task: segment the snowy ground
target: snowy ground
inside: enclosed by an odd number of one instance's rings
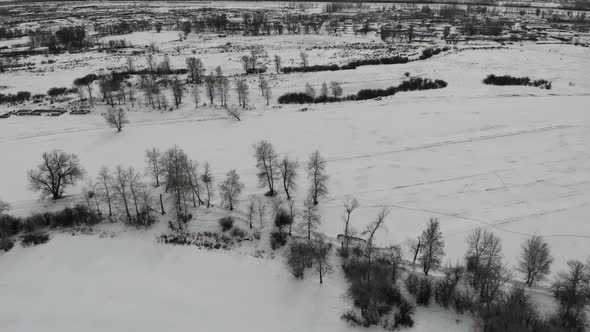
[[[389,207],[388,232],[379,235],[379,244],[401,243],[418,235],[430,217],[439,218],[446,240],[447,261],[454,262],[463,259],[465,235],[478,226],[489,227],[502,238],[506,260],[514,267],[521,242],[532,233],[546,236],[555,257],[553,274],[564,267],[567,259],[585,259],[590,251],[590,152],[590,117],[587,110],[590,103],[590,49],[571,46],[523,44],[500,50],[477,50],[454,53],[404,65],[368,66],[352,71],[283,75],[273,79],[275,98],[287,91],[301,91],[306,81],[319,87],[322,81],[341,80],[346,94],[365,88],[381,88],[400,83],[406,73],[448,81],[447,89],[403,93],[378,101],[353,102],[311,106],[309,112],[299,112],[300,106],[266,107],[254,85],[250,90],[254,109],[247,112],[240,123],[228,119],[222,111],[208,108],[193,109],[190,97],[180,111],[159,113],[142,107],[129,112],[130,124],[120,135],[106,127],[100,115],[101,107],[91,115],[30,118],[16,117],[0,120],[0,155],[4,157],[0,174],[0,197],[12,203],[12,213],[23,215],[53,206],[51,201],[40,202],[26,187],[26,170],[35,166],[43,152],[56,148],[77,153],[89,175],[95,176],[101,166],[121,165],[144,169],[144,149],[153,146],[165,149],[178,144],[195,160],[211,163],[218,180],[230,169],[236,168],[246,185],[245,196],[264,193],[256,185],[252,145],[263,138],[272,142],[278,151],[304,161],[312,150],[319,149],[328,160],[329,197],[321,202],[322,230],[332,237],[342,232],[342,201],[346,195],[355,195],[362,204],[352,223],[360,231],[383,205]],[[161,330],[165,326],[198,327],[198,322],[215,321],[219,326],[205,326],[208,331],[258,331],[268,323],[277,331],[288,325],[292,331],[346,331],[346,326],[338,318],[346,306],[342,276],[334,275],[324,287],[317,287],[315,279],[293,282],[279,260],[259,260],[245,256],[206,253],[189,248],[170,248],[154,244],[153,237],[125,237],[121,239],[73,238],[58,235],[44,247],[17,249],[0,257],[0,287],[11,303],[0,302],[0,330],[29,331],[42,321],[49,330],[116,330],[131,321],[144,330]],[[70,85],[73,79],[106,66],[103,55],[78,60],[75,69],[34,74],[21,72],[4,74],[8,91],[29,90],[42,93],[52,86]],[[553,89],[485,86],[480,81],[489,73],[527,76],[553,81]],[[452,313],[443,318],[433,309],[418,311],[416,331],[466,330],[468,324],[455,325]],[[229,74],[240,72],[239,55],[210,52],[200,55],[209,70],[221,63]],[[295,59],[299,49],[311,43],[297,38],[285,42],[286,48],[269,50]],[[312,64],[332,62],[325,55],[334,50],[312,52]],[[302,175],[296,198],[301,202],[308,186]],[[230,303],[231,309],[225,307],[232,298],[254,299],[250,302]],[[181,67],[188,51],[171,59]],[[212,222],[205,212],[197,212],[196,219]],[[107,65],[123,65],[124,57],[110,61]],[[293,297],[289,303],[281,303],[281,297]],[[57,298],[64,301],[62,307],[53,305]],[[32,311],[40,319],[24,317]],[[226,319],[237,312],[239,319]],[[66,194],[76,195],[77,187]],[[39,283],[39,274],[48,284]]]
[[[104,239],[63,235],[55,236],[47,245],[27,249],[17,248],[1,257],[0,289],[3,299],[0,303],[0,331],[17,332],[46,331],[137,331],[190,330],[230,332],[286,331],[301,332],[381,331],[377,329],[352,329],[338,317],[349,308],[344,295],[345,284],[339,272],[320,285],[315,277],[300,281],[294,280],[280,261],[254,258],[226,253],[200,251],[193,248],[158,245],[148,239],[126,238]],[[417,309],[415,327],[407,331],[469,331],[470,321],[435,307],[429,310]]]

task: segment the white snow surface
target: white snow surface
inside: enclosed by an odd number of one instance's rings
[[[16,248],[1,257],[0,291],[3,299],[0,303],[0,331],[22,332],[43,331],[187,331],[245,332],[276,331],[309,332],[382,331],[378,329],[351,328],[339,317],[350,305],[344,297],[345,284],[339,273],[328,278],[322,286],[315,277],[298,282],[289,274],[280,260],[261,259],[233,254],[197,250],[192,247],[159,245],[147,238],[130,237],[105,239],[56,235],[45,245],[32,248]],[[470,320],[435,307],[429,310],[418,308],[416,316],[416,325],[407,331],[469,331]]]

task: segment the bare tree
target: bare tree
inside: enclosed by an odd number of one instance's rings
[[[302,65],[304,68],[308,67],[309,63],[309,57],[306,51],[301,51],[299,55],[302,63]]]
[[[268,106],[270,102],[270,100],[272,96],[272,90],[270,86],[268,85],[267,85],[264,91],[264,96],[266,100],[266,105]]]
[[[159,149],[153,147],[145,151],[146,174],[150,175],[154,179],[156,183],[156,187],[160,187],[160,178],[163,172],[161,165],[161,157],[162,155]]]
[[[134,205],[136,213],[136,217],[137,221],[140,217],[140,214],[138,200],[142,185],[140,181],[141,177],[140,173],[139,173],[132,167],[127,168],[127,175],[129,183],[129,187],[131,195]]]
[[[299,163],[296,159],[290,159],[287,155],[279,162],[279,169],[283,185],[283,188],[287,197],[287,200],[291,200],[291,192],[296,190],[297,184],[296,179],[297,179]]]
[[[216,79],[213,73],[210,73],[209,75],[205,77],[205,90],[208,97],[210,101],[211,106],[212,105],[214,104],[214,100],[216,93]]]
[[[320,284],[322,284],[324,276],[333,272],[333,268],[329,261],[329,256],[332,249],[332,244],[326,241],[326,236],[323,234],[317,234],[314,236],[313,247],[313,254],[315,271],[318,273],[319,277]]]
[[[187,68],[191,83],[196,84],[201,84],[202,82],[205,71],[204,65],[200,59],[194,57],[190,57],[186,59]]]
[[[250,229],[254,228],[252,222],[256,208],[255,205],[256,202],[254,198],[252,197],[249,201],[247,209],[249,225]]]
[[[568,269],[559,273],[557,280],[553,283],[552,288],[553,293],[559,305],[557,317],[561,326],[569,331],[586,331],[588,324],[586,317],[585,310],[590,304],[590,266],[578,260],[567,261]]]
[[[303,222],[303,228],[307,235],[307,239],[311,241],[312,232],[316,230],[320,223],[320,218],[317,207],[314,203],[314,201],[311,195],[308,195],[304,203],[304,208],[302,212]]]
[[[171,192],[175,203],[178,225],[178,229],[184,229],[189,219],[187,201],[187,197],[191,192],[190,178],[188,164],[189,166],[189,160],[185,152],[177,146],[175,146],[166,151],[161,158],[162,162],[163,176],[166,186],[166,190]]]
[[[238,204],[240,196],[244,187],[244,183],[240,182],[240,178],[236,170],[230,170],[226,175],[226,179],[221,183],[220,188],[221,196],[223,202],[228,204],[230,211]]]
[[[516,269],[526,276],[525,281],[528,286],[531,287],[537,282],[545,278],[546,275],[549,274],[551,265],[553,261],[548,243],[540,236],[534,235],[525,241],[521,246],[522,250],[521,256]]]
[[[266,208],[265,204],[263,199],[258,199],[257,202],[257,210],[259,219],[260,227],[262,228],[264,225],[264,216]]]
[[[308,83],[306,83],[305,86],[305,94],[312,98],[315,98],[316,94],[316,92],[312,85]]]
[[[328,95],[328,87],[326,83],[327,82],[323,82],[321,86],[320,95],[321,97],[326,98]]]
[[[310,154],[309,160],[306,167],[309,179],[311,183],[310,191],[315,205],[319,204],[318,203],[318,199],[326,196],[328,191],[327,186],[328,177],[326,173],[326,163],[325,159],[321,156],[318,149]]]
[[[360,205],[357,199],[348,197],[344,202],[344,206],[346,215],[344,217],[345,228],[344,229],[344,239],[342,243],[342,256],[347,257],[348,255],[351,237],[351,228],[350,223],[352,214]]]
[[[265,90],[269,83],[268,82],[265,76],[261,74],[258,75],[259,80],[259,84],[258,85],[261,91],[261,95],[264,96],[264,94]]]
[[[339,83],[335,81],[331,81],[330,84],[330,88],[332,92],[333,97],[337,99],[338,98],[342,95],[343,91],[341,86],[340,83]]]
[[[249,88],[247,83],[245,79],[243,79],[237,78],[235,82],[238,96],[238,100],[239,104],[242,108],[246,108],[246,106],[248,99],[248,92]]]
[[[134,60],[132,56],[128,56],[126,59],[126,61],[127,71],[132,72],[134,71]]]
[[[205,186],[207,198],[206,197],[206,202],[207,208],[209,208],[211,204],[212,198],[214,197],[213,184],[213,174],[210,165],[207,161],[204,166],[203,172],[201,175],[201,180]]]
[[[502,248],[500,239],[493,234],[492,232],[478,228],[467,238],[467,243],[468,247],[466,255],[466,267],[471,279],[472,286],[476,288],[480,287],[485,278],[485,275],[496,267],[502,265],[502,256],[501,252]]]
[[[386,208],[382,208],[373,222],[370,223],[362,233],[362,235],[368,235],[365,246],[365,255],[367,259],[368,264],[367,273],[367,282],[370,282],[371,273],[372,255],[375,248],[374,243],[375,236],[378,230],[386,229],[384,224],[389,212]]]
[[[232,117],[238,121],[241,121],[241,111],[239,108],[231,107],[225,107],[226,113],[229,117]]]
[[[200,103],[201,103],[201,95],[200,86],[196,84],[194,84],[192,89],[192,93],[195,104],[195,107],[198,108]]]
[[[278,169],[279,165],[278,158],[273,146],[270,142],[263,140],[253,146],[254,150],[254,154],[258,171],[257,175],[259,184],[262,187],[268,186],[269,190],[267,193],[268,196],[275,196],[274,183],[278,177],[280,172]]]
[[[279,55],[275,55],[274,58],[274,60],[275,70],[278,75],[281,68],[282,59]]]
[[[179,108],[179,106],[182,102],[182,100],[184,93],[184,86],[182,82],[177,78],[179,77],[176,77],[172,80],[171,89],[172,90],[176,108]]]
[[[129,194],[128,190],[129,182],[129,175],[125,169],[124,171],[123,166],[119,165],[115,168],[112,186],[115,192],[117,198],[119,198],[123,204],[128,221],[132,221],[132,217],[129,208]]]
[[[198,172],[198,163],[192,160],[188,160],[186,167],[187,168],[188,180],[192,196],[193,204],[194,207],[197,207],[197,201],[199,206],[204,205],[203,199],[201,198],[202,188],[200,176]]]
[[[101,190],[104,191],[104,198],[106,198],[106,201],[108,205],[109,213],[109,217],[113,216],[112,215],[112,209],[111,198],[110,189],[109,191],[112,181],[112,177],[108,168],[104,166],[99,170],[97,181],[101,186]]]
[[[69,154],[60,150],[52,150],[54,151],[42,153],[42,162],[34,169],[28,171],[27,175],[30,187],[33,191],[40,191],[43,196],[51,195],[53,199],[57,199],[61,198],[65,189],[69,186],[73,184],[78,180],[82,179],[85,173],[76,154]]]
[[[422,232],[421,239],[422,243],[420,261],[422,263],[424,275],[427,275],[431,269],[436,269],[441,265],[444,254],[444,243],[438,220],[435,218],[431,218],[426,229]]]
[[[289,214],[291,221],[291,222],[289,225],[289,235],[293,234],[292,233],[292,226],[294,222],[296,217],[299,213],[295,206],[295,200],[293,199],[289,199],[288,202],[289,210]]]
[[[129,123],[128,119],[127,119],[125,111],[121,108],[117,109],[113,108],[110,108],[104,115],[104,117],[107,123],[110,127],[116,128],[118,132],[121,132],[124,126]]]

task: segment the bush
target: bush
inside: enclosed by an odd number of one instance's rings
[[[246,237],[246,232],[238,227],[233,227],[233,228],[230,233],[232,237],[242,239]]]
[[[13,248],[14,244],[14,241],[10,239],[6,238],[4,239],[0,239],[0,251],[8,252],[9,251]]]
[[[22,223],[22,219],[6,214],[2,214],[0,217],[0,238],[5,237],[10,237],[17,234],[21,231]]]
[[[233,227],[233,223],[234,223],[233,219],[231,216],[227,216],[220,219],[219,220],[219,225],[220,225],[223,232],[225,232],[229,230]]]
[[[293,241],[289,246],[287,254],[287,261],[286,261],[290,271],[295,278],[303,279],[305,270],[312,267],[313,263],[313,259],[314,249],[312,245],[307,241]]]
[[[405,283],[406,287],[409,293],[415,296],[418,294],[419,290],[419,279],[415,274],[411,274],[406,278]]]
[[[419,289],[419,293],[417,295],[417,304],[427,306],[429,305],[432,294],[432,286],[430,281],[427,277],[423,277],[420,281]]]
[[[297,104],[312,103],[314,102],[314,98],[313,98],[307,94],[300,92],[297,92],[293,93],[287,93],[279,97],[278,100],[279,104]]]
[[[293,223],[293,219],[289,213],[285,210],[281,208],[277,213],[275,217],[275,226],[282,230],[285,226],[291,225]]]
[[[25,247],[32,245],[36,245],[43,244],[49,241],[49,236],[45,233],[28,233],[30,234],[26,234],[21,237],[21,244],[24,248]]]
[[[401,326],[412,327],[414,323],[412,316],[415,312],[415,307],[410,302],[403,298],[402,297],[399,307],[397,311],[394,315],[394,328],[397,328]]]
[[[271,247],[274,251],[275,250],[283,246],[287,243],[287,235],[280,231],[274,231],[271,233],[270,240]]]
[[[419,277],[411,273],[406,280],[406,286],[409,293],[415,296],[417,304],[426,306],[430,303],[430,299],[432,294],[432,287],[430,282],[427,277]]]
[[[512,85],[531,86],[538,87],[544,89],[551,89],[552,85],[550,81],[544,80],[543,79],[539,80],[531,81],[530,77],[515,77],[508,75],[497,76],[493,74],[489,74],[483,81],[484,84],[493,85],[505,86],[506,85]]]

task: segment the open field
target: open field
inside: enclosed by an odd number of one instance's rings
[[[326,160],[328,194],[317,204],[321,222],[307,246],[325,234],[327,243],[340,248],[345,200],[354,196],[361,204],[352,216],[353,234],[359,237],[359,263],[368,257],[367,284],[370,280],[371,248],[376,250],[374,263],[385,266],[388,283],[413,304],[419,302],[405,282],[423,269],[410,266],[414,253],[408,242],[421,235],[430,218],[438,219],[445,244],[441,265],[466,263],[466,237],[479,227],[493,232],[501,241],[500,270],[513,272],[499,287],[501,293],[522,285],[522,275],[516,271],[523,241],[539,234],[549,246],[554,260],[547,278],[525,291],[544,319],[556,312],[557,304],[550,287],[571,260],[590,260],[590,49],[581,42],[586,17],[557,10],[553,16],[510,7],[459,9],[457,18],[439,16],[445,5],[434,5],[426,11],[411,4],[357,4],[340,12],[327,12],[327,3],[221,2],[135,3],[49,3],[47,17],[32,19],[41,7],[21,8],[17,17],[0,16],[0,23],[35,29],[29,36],[0,39],[0,199],[11,205],[5,212],[19,218],[82,204],[92,213],[97,208],[100,221],[93,226],[37,227],[23,222],[20,230],[5,238],[0,227],[0,331],[160,331],[164,330],[235,331],[379,331],[400,310],[397,301],[380,321],[368,328],[350,326],[340,316],[351,309],[361,310],[347,293],[354,280],[343,266],[353,261],[330,251],[327,261],[335,267],[321,285],[310,267],[301,281],[285,267],[291,244],[305,241],[304,214],[296,215],[292,235],[274,223],[276,199],[264,195],[268,188],[259,186],[253,146],[262,140],[272,142],[278,154],[299,160],[301,167],[292,196],[300,213],[311,184],[304,168],[311,152],[317,149]],[[184,188],[184,212],[167,184],[155,189],[146,170],[145,150],[154,147],[163,151],[176,146],[200,164],[199,173],[207,162],[211,165],[215,193],[211,207],[197,206],[194,192]],[[42,153],[57,149],[78,155],[86,177],[66,189],[61,200],[42,197],[30,188],[27,172],[40,162]],[[113,171],[118,166],[137,169],[139,193],[154,198],[146,209],[156,223],[140,227],[136,193],[113,193],[114,216],[106,218],[106,194],[89,183],[104,165]],[[411,332],[442,331],[475,331],[484,305],[464,314],[442,307],[433,300],[429,306],[417,306]],[[417,78],[441,80],[449,84],[432,90],[407,91],[394,89],[395,95],[357,101],[357,91],[400,86]],[[295,91],[319,97],[323,82],[342,88],[339,102],[281,105],[277,98]],[[83,24],[87,43],[75,50],[47,43],[55,27],[76,27]],[[395,57],[404,57],[407,63],[358,66],[354,69],[285,74],[283,68],[334,65]],[[236,171],[245,186],[232,212],[222,204],[219,186],[231,169]],[[489,85],[481,82],[489,73],[549,81],[549,89],[523,85]],[[162,235],[213,238],[219,247],[168,243]],[[516,29],[508,23],[570,23],[575,21],[580,32],[565,24],[548,32]],[[274,28],[292,25],[288,33],[265,31],[244,23],[264,11]],[[389,211],[385,226],[368,245],[365,230],[383,208]],[[130,122],[119,132],[105,124],[105,113],[119,108]],[[470,19],[500,29],[500,37],[467,32]],[[195,57],[203,62],[203,83],[186,73],[187,58]],[[23,245],[22,235],[48,232],[50,242],[30,247]],[[231,216],[242,235],[220,230],[219,218]],[[248,224],[248,202],[263,202],[267,210],[257,210],[254,226]],[[457,289],[474,290],[475,302],[484,297],[465,275]],[[123,211],[122,196],[136,201],[134,219]],[[443,278],[443,270],[436,266],[426,278],[434,285]],[[286,247],[275,249],[270,241],[278,232],[288,240]],[[240,81],[249,87],[243,109],[238,100]],[[74,81],[89,74],[99,75],[89,83],[75,85]],[[133,25],[132,32],[114,33],[121,22]],[[216,94],[209,100],[207,79],[215,80]],[[26,101],[8,101],[24,90],[30,94]],[[182,101],[176,106],[174,84],[181,87]],[[214,28],[220,13],[224,15],[225,28]],[[225,79],[228,98],[224,109],[222,87]],[[17,243],[4,253],[5,239]],[[395,32],[392,38],[380,34],[385,28]],[[280,198],[285,198],[282,185],[275,184]],[[239,118],[231,118],[229,110],[240,110]],[[440,51],[423,60],[424,51]],[[308,32],[316,23],[322,22],[316,33]],[[56,97],[48,90],[63,87]],[[154,97],[165,106],[148,102]],[[191,214],[184,227],[180,219]],[[283,63],[275,68],[275,56]],[[498,295],[495,304],[507,298]],[[189,32],[181,32],[189,21]]]

